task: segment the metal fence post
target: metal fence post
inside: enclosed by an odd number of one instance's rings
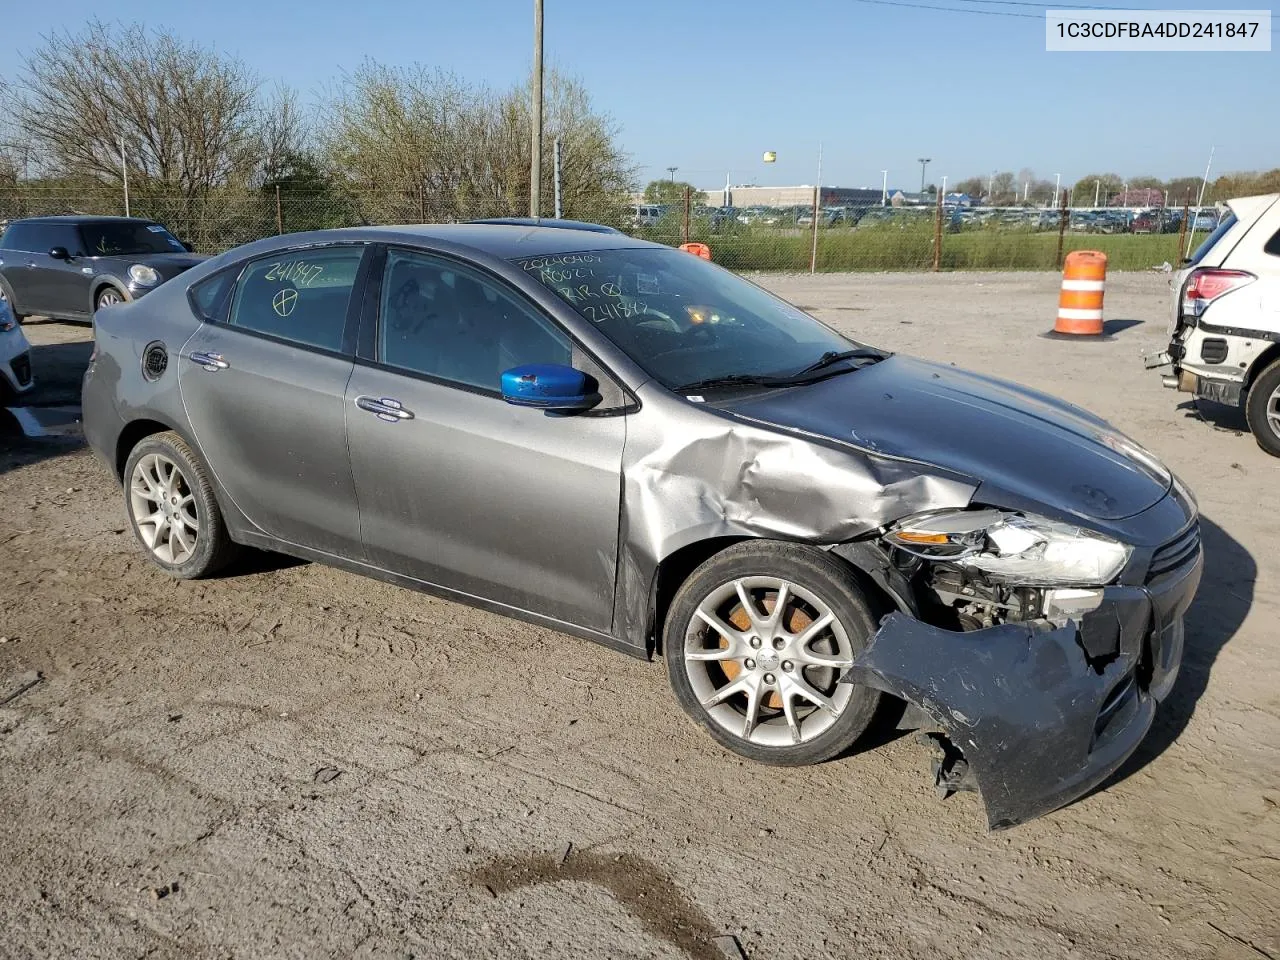
[[[935,191],[936,201],[933,259],[932,270],[936,272],[940,271],[941,259],[942,228],[943,195],[940,189]]]
[[[816,270],[816,262],[818,239],[818,227],[820,192],[820,185],[814,187],[813,201],[812,224],[812,238],[810,272],[815,274]]]
[[[1055,264],[1055,269],[1061,270],[1063,261],[1063,251],[1065,234],[1069,220],[1069,211],[1066,198],[1066,192],[1062,191],[1060,199],[1060,219]]]
[[[278,235],[283,234],[282,209],[281,204],[281,194],[278,182],[275,186],[275,201],[276,209],[277,231]]]
[[[1188,196],[1184,203],[1183,211],[1179,229],[1178,246],[1173,265],[1175,271],[1186,256],[1184,252],[1188,225],[1188,221],[1190,205]]]
[[[691,198],[691,186],[686,186],[684,190],[683,205],[683,225],[682,242],[688,243],[690,239],[690,220]]]

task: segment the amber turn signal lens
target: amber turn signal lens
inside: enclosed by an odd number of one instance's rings
[[[950,541],[946,534],[936,533],[927,533],[902,530],[896,532],[894,536],[898,539],[912,543],[929,544],[948,544]]]

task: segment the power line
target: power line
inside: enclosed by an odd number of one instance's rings
[[[898,0],[853,0],[859,3],[918,9],[931,10],[976,15],[1001,16],[1041,20],[1043,18],[1037,15],[1003,11],[971,9],[902,2]]]

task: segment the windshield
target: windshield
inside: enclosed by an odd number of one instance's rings
[[[670,389],[722,377],[793,377],[828,356],[858,346],[807,314],[733,274],[689,253],[671,249],[642,248],[583,252],[517,259],[514,263],[558,295],[631,357],[639,366]]]
[[[81,225],[83,239],[90,256],[109,256],[185,252],[184,246],[161,225],[141,222],[100,222]]]
[[[1216,227],[1206,238],[1186,263],[1190,266],[1196,266],[1210,250],[1237,222],[1234,212],[1229,212]],[[1196,219],[1206,214],[1198,214],[1192,218]]]

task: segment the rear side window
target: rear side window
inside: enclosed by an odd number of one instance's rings
[[[297,251],[251,263],[240,276],[227,322],[232,326],[299,344],[336,352],[342,351],[344,327],[357,273],[363,254],[363,248],[344,247],[316,250]]]
[[[9,225],[0,239],[0,249],[26,251],[31,235],[28,223],[17,222]]]
[[[54,246],[65,245],[59,241],[57,225],[37,222],[17,222],[10,225],[7,229],[0,247],[26,252],[45,253]]]
[[[1208,253],[1237,222],[1234,212],[1228,212],[1213,232],[1209,234],[1201,245],[1196,249],[1188,263],[1192,266],[1197,265]],[[1192,215],[1194,224],[1194,215]]]

